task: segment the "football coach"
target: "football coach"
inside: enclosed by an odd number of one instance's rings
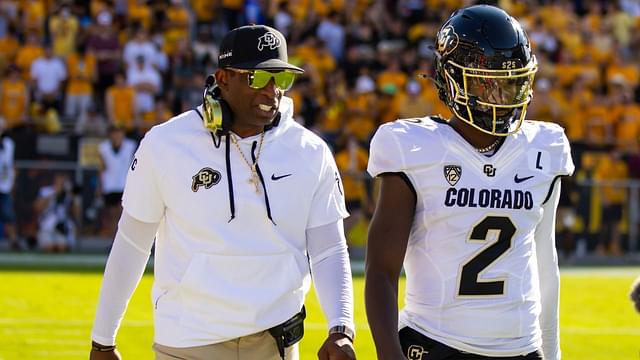
[[[152,303],[155,329],[153,349],[157,359],[278,360],[299,358],[297,344],[304,334],[304,300],[312,279],[328,324],[327,338],[318,352],[318,358],[325,360],[355,359],[352,342],[354,337],[352,279],[342,221],[348,214],[345,208],[341,182],[332,153],[323,140],[293,120],[293,100],[284,96],[303,69],[288,63],[286,40],[280,32],[268,26],[250,25],[231,30],[221,41],[217,70],[206,81],[202,105],[152,128],[144,137],[129,170],[122,200],[123,210],[104,274],[92,335],[91,359],[120,359],[115,343],[116,335],[130,298],[141,278],[155,240]]]

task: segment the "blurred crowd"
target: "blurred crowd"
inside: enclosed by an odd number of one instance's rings
[[[150,127],[201,103],[205,75],[215,71],[219,40],[228,29],[248,23],[264,23],[278,28],[289,40],[290,61],[306,69],[288,94],[294,101],[297,121],[321,135],[334,150],[342,173],[348,208],[353,216],[346,221],[347,233],[366,222],[373,207],[373,184],[366,174],[369,140],[379,124],[399,118],[441,114],[446,119],[451,113],[439,100],[431,80],[434,37],[441,22],[456,8],[478,2],[459,0],[168,0],[3,0],[0,5],[0,115],[4,120],[8,137],[23,132],[42,134],[70,134],[81,137],[106,137],[108,129],[119,128],[137,142]],[[573,145],[578,173],[566,183],[559,214],[560,248],[566,255],[589,251],[616,255],[624,252],[629,231],[628,210],[629,191],[627,179],[640,179],[640,2],[632,0],[604,1],[507,0],[488,2],[499,6],[519,19],[528,32],[540,65],[528,118],[563,124]],[[353,235],[352,245],[362,245],[362,236]]]

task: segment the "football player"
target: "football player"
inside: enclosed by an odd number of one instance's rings
[[[555,246],[555,214],[560,192],[560,177],[571,175],[574,169],[568,141],[562,128],[556,124],[524,120],[537,67],[527,36],[518,21],[496,6],[478,5],[458,10],[443,24],[437,35],[435,67],[435,81],[441,98],[454,114],[450,120],[435,116],[400,120],[382,125],[372,140],[368,172],[381,180],[379,200],[370,226],[366,263],[366,309],[379,359],[560,359],[558,323],[559,276]],[[406,275],[405,307],[397,317],[398,280],[403,264]]]

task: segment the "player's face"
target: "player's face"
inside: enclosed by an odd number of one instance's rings
[[[507,106],[524,102],[529,94],[529,77],[499,78],[477,77],[469,76],[467,79],[467,90],[469,95],[475,97],[481,102],[498,105]]]
[[[249,77],[252,75],[248,72],[231,70],[231,69],[224,70],[227,80],[227,93],[225,99],[229,104],[233,112],[234,120],[234,127],[238,126],[242,127],[255,128],[260,131],[266,125],[270,124],[276,116],[284,90],[280,89],[276,84],[277,78],[270,78],[261,88],[254,88],[258,85],[251,86]]]

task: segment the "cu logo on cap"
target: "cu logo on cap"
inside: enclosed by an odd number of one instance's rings
[[[261,51],[266,47],[267,47],[271,50],[278,48],[281,44],[280,40],[278,36],[272,32],[266,32],[265,34],[261,36],[258,40],[258,45],[257,47],[259,51]]]

